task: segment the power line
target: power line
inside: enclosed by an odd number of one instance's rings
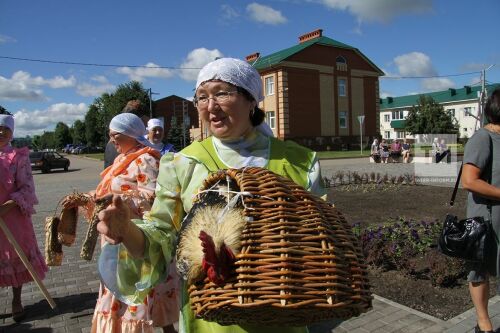
[[[141,68],[160,69],[183,70],[185,69],[190,70],[200,70],[202,67],[185,67],[163,66],[128,65],[108,64],[90,63],[77,62],[65,61],[59,61],[39,59],[25,58],[5,56],[0,56],[0,59],[17,60],[21,61],[36,62],[56,64],[75,65],[85,66],[104,67],[113,67],[120,68],[118,67]],[[471,75],[476,74],[480,74],[482,71],[475,71],[471,72],[462,73],[443,75],[421,76],[384,76],[378,77],[381,79],[415,79],[438,78],[451,77]],[[495,66],[495,63],[489,67]]]
[[[14,57],[4,56],[0,56],[1,59],[17,60],[21,61],[36,62],[56,64],[75,65],[85,66],[104,67],[120,67],[139,68],[162,69],[181,70],[185,69],[192,70],[199,70],[202,68],[184,67],[160,66],[131,65],[104,64],[92,63],[73,62],[67,61],[55,61],[51,60],[35,59]]]

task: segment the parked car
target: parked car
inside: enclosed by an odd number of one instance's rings
[[[66,171],[68,171],[70,165],[70,161],[56,152],[40,151],[36,152],[30,152],[30,159],[32,170],[41,170],[43,174],[49,172],[53,169],[63,169]]]

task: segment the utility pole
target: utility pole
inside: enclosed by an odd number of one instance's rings
[[[159,93],[154,93],[151,88],[148,89],[149,99],[149,104],[150,114],[150,118],[153,118],[152,101],[152,94],[156,95]]]
[[[479,122],[479,127],[483,127],[485,124],[484,109],[486,102],[488,96],[486,86],[486,71],[492,68],[495,65],[491,65],[487,68],[482,70],[481,73],[481,90],[479,103],[479,107],[480,109],[478,113]],[[478,120],[476,120],[476,124],[477,124]],[[477,130],[477,125],[476,128]]]

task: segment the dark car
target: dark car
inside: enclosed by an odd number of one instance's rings
[[[41,170],[43,174],[49,172],[53,169],[63,169],[66,171],[68,171],[70,165],[70,161],[56,152],[48,152],[42,151],[44,152],[38,151],[40,152],[30,152],[30,159],[32,170]]]

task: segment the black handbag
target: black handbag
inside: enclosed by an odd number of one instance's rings
[[[444,221],[443,228],[438,240],[438,247],[439,251],[448,256],[459,258],[469,261],[483,263],[486,261],[488,245],[492,238],[492,230],[491,223],[480,216],[459,220],[456,215],[447,214]],[[453,206],[461,176],[463,166],[462,162],[457,178],[450,202],[450,206]],[[490,138],[490,153],[492,150],[492,143]],[[488,204],[488,209],[492,208]]]
[[[445,219],[442,231],[438,241],[438,247],[441,252],[446,255],[463,259],[468,261],[479,262],[485,262],[488,241],[490,237],[491,229],[489,221],[485,221],[482,217],[476,217],[459,220],[456,216],[448,214]]]

